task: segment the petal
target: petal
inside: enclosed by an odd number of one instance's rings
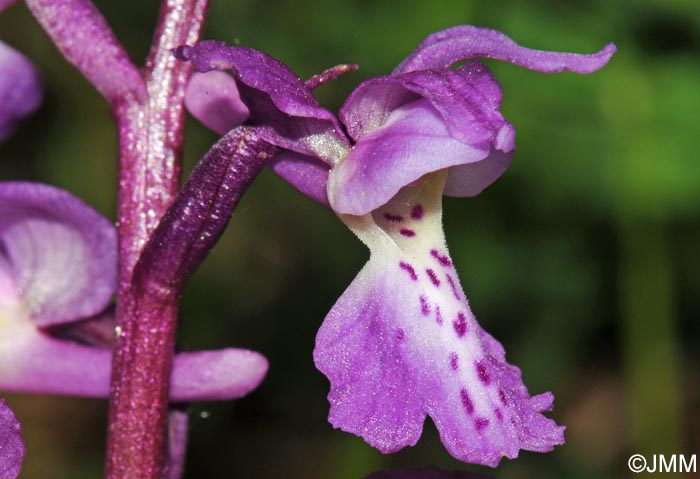
[[[196,118],[209,128],[222,135],[243,123],[249,117],[249,110],[241,100],[238,91],[235,79],[226,73],[219,71],[212,71],[207,73],[194,73],[188,83],[185,95],[185,104],[189,112]]]
[[[7,391],[97,397],[108,397],[109,385],[111,366],[111,350],[81,345],[73,342],[56,339],[38,331],[26,322],[2,325],[0,337],[0,390]],[[237,398],[247,394],[261,382],[267,370],[267,362],[263,356],[252,351],[237,349],[176,354],[174,362],[171,391],[171,401],[176,402],[220,400]]]
[[[437,70],[413,72],[401,75],[379,77],[368,80],[359,85],[351,94],[342,107],[339,115],[349,134],[355,141],[359,140],[366,134],[383,125],[393,110],[421,98],[427,98],[433,107],[440,113],[453,136],[463,142],[473,144],[490,140],[505,122],[499,111],[502,95],[501,87],[489,69],[480,62],[471,62],[455,70]]]
[[[330,169],[327,164],[315,158],[288,151],[283,151],[275,156],[271,161],[269,165],[270,169],[278,175],[287,181],[298,190],[307,196],[324,205],[329,206],[327,187]]]
[[[555,73],[567,70],[578,73],[586,74],[594,72],[603,67],[617,50],[611,42],[595,54],[580,54],[549,52],[529,49],[520,46],[505,35],[495,30],[470,26],[457,26],[430,35],[394,70],[393,75],[418,70],[447,68],[456,62],[477,58],[491,58],[506,61],[536,71],[547,73]]]
[[[249,110],[240,99],[235,80],[228,74],[218,71],[211,71],[207,73],[195,73],[188,85],[185,100],[186,105],[191,114],[215,132],[223,135],[244,122],[249,117]],[[270,168],[278,175],[290,183],[301,192],[324,205],[328,205],[326,187],[329,170],[328,164],[313,157],[282,149],[270,162]],[[279,143],[272,134],[272,141]]]
[[[171,391],[171,401],[176,402],[203,401],[213,401],[234,399],[244,396],[256,388],[262,381],[268,370],[268,363],[264,356],[256,352],[242,349],[227,348],[223,350],[186,353],[178,353],[175,358]]]
[[[41,101],[42,93],[41,83],[38,73],[32,64],[22,55],[12,48],[0,41],[0,142],[7,138],[15,129],[20,121],[38,108]]]
[[[0,397],[0,479],[14,479],[19,476],[20,471],[25,452],[25,447],[22,439],[20,424],[13,412],[3,399]]]
[[[359,435],[383,452],[391,452],[417,442],[426,415],[430,415],[438,429],[443,443],[454,457],[466,462],[495,466],[503,456],[515,458],[520,450],[546,451],[563,442],[563,428],[539,413],[548,405],[551,395],[531,398],[522,382],[519,368],[507,363],[501,345],[481,329],[472,314],[445,246],[441,225],[442,175],[430,175],[414,187],[404,189],[386,206],[359,220],[355,217],[346,217],[354,232],[370,246],[371,259],[330,311],[318,334],[314,354],[315,364],[331,381],[329,420],[334,426]]]
[[[256,126],[270,126],[287,143],[274,143],[278,146],[286,148],[290,147],[299,153],[317,157],[331,164],[343,156],[349,145],[333,114],[319,106],[312,94],[292,71],[279,61],[259,51],[244,47],[231,47],[222,42],[212,41],[202,41],[193,47],[183,46],[175,50],[175,54],[182,60],[192,61],[197,71],[203,73],[215,70],[230,69],[236,79],[239,94],[250,111],[250,122]]]
[[[46,185],[21,182],[0,183],[0,243],[12,270],[12,278],[25,306],[29,309],[31,319],[43,326],[69,321],[96,314],[105,308],[113,294],[116,276],[116,235],[114,226],[97,212],[80,200],[66,192]]]
[[[503,172],[509,161],[499,161],[501,158],[488,140],[472,145],[457,140],[449,130],[442,116],[425,98],[395,109],[380,128],[375,129],[361,138],[343,162],[331,171],[328,186],[329,199],[334,210],[343,214],[363,215],[385,204],[402,188],[429,173],[443,169],[462,165],[487,164],[465,182],[465,188],[453,187],[451,192],[476,194]],[[512,129],[509,124],[504,122],[499,131]],[[466,172],[461,169],[457,174],[457,179]],[[505,157],[510,158],[510,152]]]

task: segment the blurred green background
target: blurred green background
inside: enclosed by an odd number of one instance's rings
[[[488,60],[504,89],[503,114],[517,127],[519,147],[509,172],[477,198],[445,200],[445,225],[451,251],[474,311],[483,326],[504,343],[510,362],[520,366],[531,392],[553,391],[557,399],[553,417],[567,426],[567,444],[546,455],[523,452],[517,461],[506,461],[496,470],[462,465],[446,454],[430,421],[418,446],[385,457],[356,438],[335,430],[326,422],[328,383],[311,363],[315,332],[329,309],[367,259],[367,250],[329,211],[305,198],[272,174],[264,173],[241,203],[225,236],[188,287],[183,304],[179,342],[185,350],[237,346],[259,350],[271,360],[270,374],[256,393],[236,402],[192,405],[187,478],[359,478],[376,469],[433,465],[492,473],[498,478],[631,478],[626,465],[631,453],[700,453],[700,324],[700,170],[697,144],[700,128],[700,2],[689,0],[501,0],[495,1],[402,0],[393,2],[301,0],[292,1],[214,0],[206,36],[259,48],[283,60],[303,78],[339,62],[358,63],[362,68],[317,91],[322,104],[334,110],[361,79],[387,73],[430,32],[461,23],[498,28],[526,47],[590,53],[613,40],[620,50],[605,69],[589,77],[566,73],[548,76]],[[25,52],[42,69],[48,93],[43,108],[1,149],[0,179],[32,179],[66,188],[114,219],[116,182],[116,136],[107,105],[63,60],[21,4],[0,15],[0,38]],[[10,394],[8,400],[21,419],[29,449],[22,478],[100,478],[106,418],[106,401]],[[157,2],[101,0],[97,2],[136,61],[146,57],[157,12]],[[188,172],[217,137],[194,121],[188,122],[186,162]]]

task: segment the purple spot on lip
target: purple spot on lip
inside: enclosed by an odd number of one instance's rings
[[[479,417],[474,420],[474,424],[477,431],[480,431],[487,427],[490,423],[490,421],[486,418]]]
[[[486,369],[485,365],[480,361],[476,363],[476,367],[480,381],[487,386],[490,382],[490,377],[487,370]]]
[[[416,273],[414,269],[411,265],[403,261],[399,263],[400,268],[403,270],[408,272],[412,280],[415,281],[418,279]]]
[[[396,334],[396,338],[398,341],[402,341],[404,339],[405,335],[405,333],[403,329],[402,328],[398,328]]]
[[[466,334],[467,330],[467,326],[466,317],[463,312],[459,312],[457,318],[453,323],[454,329],[458,337],[461,338]]]
[[[451,275],[447,274],[446,277],[449,284],[454,295],[457,300],[461,300],[461,298],[456,286],[456,285]]]
[[[403,217],[399,215],[395,215],[390,213],[384,213],[384,217],[387,221],[396,223],[400,223],[403,222]]]
[[[473,414],[474,410],[474,406],[472,402],[466,389],[462,388],[460,392],[462,404],[463,404],[468,414]]]
[[[436,320],[437,324],[441,326],[443,323],[444,322],[440,311],[440,307],[438,306],[436,306]]]
[[[427,298],[423,295],[420,296],[421,311],[424,316],[428,316],[430,313],[430,305],[428,302]]]
[[[408,237],[412,237],[416,236],[416,235],[415,231],[405,228],[401,228],[400,231],[399,231],[402,236]]]
[[[503,405],[507,406],[508,405],[508,401],[506,396],[503,390],[499,388],[498,394],[499,394],[500,401],[501,401]]]
[[[496,408],[494,412],[496,416],[499,421],[502,421],[503,417],[502,413],[500,409],[501,408]]]
[[[411,211],[411,217],[415,220],[420,220],[422,219],[424,215],[424,211],[422,206],[418,204],[413,207]]]
[[[431,282],[434,286],[439,287],[440,285],[440,281],[435,273],[432,269],[426,269],[426,273],[428,276]]]
[[[447,255],[444,255],[440,253],[437,249],[432,249],[430,252],[431,256],[437,260],[439,264],[445,267],[451,267],[452,263]]]
[[[458,368],[458,356],[456,352],[452,352],[451,354],[450,352],[450,363],[451,369],[456,371]]]

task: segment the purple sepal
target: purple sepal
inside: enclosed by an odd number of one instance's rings
[[[330,206],[327,187],[330,168],[327,164],[316,158],[306,156],[290,151],[281,151],[269,162],[269,167],[272,171],[295,187],[295,188],[308,197],[326,206]]]
[[[31,319],[41,327],[92,316],[104,310],[113,295],[116,278],[116,236],[114,226],[91,207],[69,193],[47,185],[24,182],[9,182],[0,184],[0,238],[14,287],[21,293],[23,303],[28,308]]]
[[[25,447],[22,437],[20,424],[13,412],[3,399],[0,397],[0,479],[13,479],[18,478],[25,453]]]
[[[320,106],[301,80],[286,66],[272,57],[254,49],[243,47],[232,47],[218,41],[202,41],[193,46],[183,46],[175,49],[174,53],[179,59],[192,62],[198,72],[203,73],[215,70],[231,70],[237,81],[238,91],[241,98],[250,112],[250,121],[253,126],[272,127],[278,136],[286,140],[285,144],[275,142],[275,146],[287,148],[302,154],[317,157],[331,164],[337,157],[337,151],[347,149],[349,145],[334,115]]]
[[[374,78],[362,83],[351,95],[341,110],[340,116],[350,135],[357,143],[342,163],[333,170],[329,184],[332,208],[341,213],[360,215],[365,214],[388,202],[401,188],[428,173],[449,167],[455,178],[449,181],[447,193],[456,196],[474,196],[494,181],[507,169],[514,146],[515,129],[498,112],[502,96],[500,87],[489,70],[480,62],[471,62],[455,70],[419,71],[396,76]]]
[[[431,69],[445,69],[457,62],[477,58],[490,58],[509,62],[538,72],[553,73],[568,71],[584,74],[592,73],[603,67],[616,51],[615,45],[610,43],[597,53],[591,54],[577,54],[541,51],[522,47],[502,33],[494,30],[470,26],[455,26],[430,35],[393,71],[394,75],[412,71]]]
[[[216,132],[224,134],[246,121],[260,130],[260,136],[270,143],[283,149],[269,161],[272,170],[300,191],[323,204],[328,205],[326,183],[330,163],[344,155],[349,145],[334,115],[320,107],[308,89],[294,73],[275,59],[253,49],[228,46],[220,42],[200,42],[195,47],[183,46],[174,51],[181,60],[192,60],[200,74],[193,77],[186,95],[186,105],[193,115]],[[314,80],[318,84],[353,68],[345,65],[330,70]],[[236,79],[217,70],[231,69]]]
[[[1,41],[0,42],[0,142],[6,139],[15,129],[20,121],[37,109],[40,104],[42,96],[42,88],[39,75],[34,66],[21,54]]]

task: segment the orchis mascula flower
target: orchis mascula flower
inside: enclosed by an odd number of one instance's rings
[[[592,56],[524,49],[499,32],[462,25],[431,35],[389,75],[364,81],[350,96],[339,113],[345,131],[332,114],[318,106],[309,89],[343,71],[341,67],[304,84],[283,64],[255,50],[209,41],[177,49],[178,58],[192,61],[198,72],[231,69],[234,79],[218,71],[193,79],[186,100],[191,113],[221,134],[247,121],[246,136],[276,147],[270,167],[307,195],[328,204],[371,250],[370,259],[325,319],[316,339],[315,364],[331,380],[329,420],[334,426],[359,435],[385,453],[417,443],[427,414],[433,419],[450,454],[461,460],[495,467],[503,456],[515,458],[520,450],[546,451],[563,442],[563,428],[541,414],[553,405],[552,393],[530,396],[518,368],[507,363],[502,345],[480,327],[471,311],[446,247],[441,220],[441,195],[468,196],[478,194],[506,170],[514,149],[514,128],[500,115],[501,88],[485,65],[472,61],[452,70],[452,64],[477,57],[500,59],[537,71],[590,73],[604,66],[616,49],[612,44]],[[240,138],[235,129],[223,138]]]
[[[15,479],[19,474],[25,451],[25,447],[21,435],[20,424],[12,411],[2,398],[0,401],[0,479]]]
[[[116,278],[116,234],[114,226],[86,204],[66,192],[45,185],[20,182],[0,183],[0,391],[12,391],[100,397],[108,397],[111,351],[108,347],[96,347],[54,337],[45,332],[47,328],[64,327],[79,320],[94,317],[104,311],[113,296]],[[171,400],[177,402],[199,400],[219,400],[240,397],[253,389],[260,383],[267,369],[266,360],[256,352],[234,349],[177,354],[173,368]]]
[[[1,41],[0,42],[0,142],[7,138],[15,129],[19,121],[34,111],[40,104],[42,91],[38,73],[32,64],[21,54]],[[12,4],[15,0],[0,0],[0,13]]]

